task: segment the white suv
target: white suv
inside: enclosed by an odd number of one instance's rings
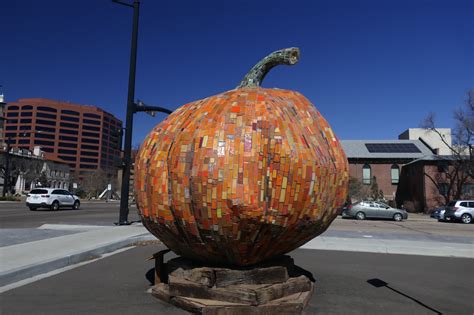
[[[467,224],[472,222],[474,215],[474,200],[455,200],[447,203],[446,210],[444,216],[445,220],[460,221]]]
[[[32,211],[38,208],[49,208],[52,210],[59,210],[60,207],[71,207],[75,210],[79,209],[80,205],[80,201],[79,198],[66,190],[61,189],[45,188],[32,189],[27,196],[26,204]]]

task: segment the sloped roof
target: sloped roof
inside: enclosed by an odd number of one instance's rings
[[[422,141],[418,140],[339,140],[346,154],[347,158],[386,158],[388,159],[393,158],[397,158],[418,159],[427,156],[433,155],[433,153]],[[420,152],[370,152],[366,145],[367,144],[384,144],[388,145],[407,144],[413,144]]]

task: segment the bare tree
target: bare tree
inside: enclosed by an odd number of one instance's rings
[[[432,182],[443,197],[446,204],[453,199],[461,199],[463,192],[463,186],[474,179],[473,135],[474,131],[474,89],[469,89],[468,96],[465,104],[465,108],[459,108],[454,111],[455,126],[453,134],[453,143],[449,143],[441,133],[435,126],[435,115],[431,112],[424,120],[422,126],[432,131],[438,135],[443,143],[450,149],[452,155],[448,157],[439,157],[438,173],[430,174],[425,171],[424,175]]]
[[[97,198],[103,190],[107,187],[108,181],[106,172],[101,169],[99,169],[85,175],[80,184],[81,187],[86,193],[89,198]]]

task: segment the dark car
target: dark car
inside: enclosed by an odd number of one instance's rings
[[[444,207],[440,207],[435,209],[431,212],[430,217],[438,220],[439,221],[445,221],[445,217],[444,216],[446,208]]]
[[[343,213],[343,217],[350,217],[354,218],[358,220],[363,220],[368,218],[392,219],[396,221],[400,221],[408,218],[408,213],[404,210],[391,207],[381,202],[377,201],[362,201],[355,204],[349,209],[345,210]]]

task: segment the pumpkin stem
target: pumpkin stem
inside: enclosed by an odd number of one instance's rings
[[[253,67],[245,76],[237,88],[252,87],[259,87],[264,78],[269,71],[274,67],[278,65],[294,65],[299,61],[299,57],[300,53],[299,48],[293,47],[291,48],[281,49],[270,54],[264,58]]]

